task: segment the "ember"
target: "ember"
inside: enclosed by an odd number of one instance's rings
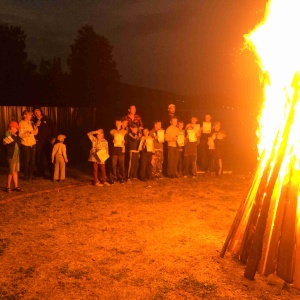
[[[259,119],[258,144],[259,161],[252,185],[246,199],[242,202],[226,240],[221,253],[222,258],[228,249],[238,256],[241,261],[246,264],[245,277],[253,279],[257,270],[261,274],[268,275],[274,273],[289,283],[293,283],[295,287],[300,287],[300,199],[299,195],[300,161],[300,114],[299,101],[300,73],[300,43],[298,38],[298,31],[300,27],[300,2],[296,0],[272,0],[267,5],[265,19],[251,32],[245,36],[246,46],[256,53],[258,63],[262,72],[262,80],[264,87],[264,104]]]

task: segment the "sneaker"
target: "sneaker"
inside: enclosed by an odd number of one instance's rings
[[[23,189],[19,188],[20,187],[16,187],[12,190],[18,192],[23,192]]]
[[[187,178],[189,176],[185,175],[184,174],[183,178]]]
[[[12,189],[8,187],[6,188],[6,192],[11,193],[12,191]]]
[[[99,182],[98,182],[93,185],[100,187],[104,187],[102,186],[104,185]]]
[[[110,186],[110,184],[108,182],[104,182],[103,185]]]
[[[124,184],[124,180],[122,179],[120,180],[119,181],[120,184]]]

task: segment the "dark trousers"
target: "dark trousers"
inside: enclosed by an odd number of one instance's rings
[[[52,149],[52,145],[50,141],[37,141],[36,148],[36,159],[37,175],[40,176],[45,176],[47,173],[47,169],[49,173],[51,177],[53,173],[53,165],[51,161]]]
[[[183,174],[184,166],[184,151],[183,149],[179,149],[178,160],[178,172],[181,176]]]
[[[101,174],[101,178],[103,183],[106,182],[106,175],[105,164],[99,164],[95,162],[92,163],[93,169],[94,184],[95,184],[99,182],[98,173],[99,168],[100,168]]]
[[[120,180],[124,180],[125,178],[125,166],[124,168],[125,160],[125,154],[123,153],[115,155],[117,154],[112,155],[112,166],[111,175],[111,179],[115,181],[119,179]]]
[[[199,147],[198,158],[198,165],[202,171],[208,171],[208,170],[210,163],[210,154],[209,147],[207,143],[207,140],[201,140],[200,143]]]
[[[28,178],[33,177],[33,175],[35,167],[35,161],[36,145],[30,146],[26,146],[22,145],[23,159],[24,176],[28,179]]]
[[[151,163],[152,157],[152,152],[147,152],[141,151],[140,160],[140,178],[141,180],[150,179],[152,178],[152,167]]]
[[[185,176],[192,174],[190,175],[196,176],[197,174],[197,155],[187,155],[189,156],[184,156],[184,175],[187,175]]]
[[[178,174],[177,170],[178,164],[179,151],[178,147],[174,147],[168,146],[168,158],[167,171],[167,175],[170,177],[177,176]]]
[[[137,152],[129,152],[129,159],[128,172],[127,174],[129,179],[133,178],[137,178],[138,169],[139,165],[139,153]]]

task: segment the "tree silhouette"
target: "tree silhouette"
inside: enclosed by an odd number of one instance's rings
[[[69,56],[67,61],[70,72],[74,100],[74,104],[78,106],[88,105],[95,106],[104,106],[112,100],[115,87],[120,79],[120,76],[116,68],[116,63],[113,59],[112,54],[113,47],[106,38],[98,34],[94,31],[93,27],[89,25],[85,25],[78,31],[78,35],[71,47],[71,53]]]
[[[1,103],[6,104],[12,104],[18,102],[18,104],[22,104],[26,102],[27,94],[29,86],[33,83],[31,77],[34,73],[36,68],[34,64],[27,60],[26,46],[25,42],[26,36],[23,30],[18,26],[14,26],[3,23],[0,23],[0,91]]]
[[[42,58],[40,63],[39,70],[39,80],[40,100],[40,104],[52,106],[54,105],[58,106],[62,106],[66,105],[65,92],[67,88],[66,83],[66,79],[67,75],[63,73],[62,68],[61,59],[57,57],[53,57],[55,58],[49,60]]]

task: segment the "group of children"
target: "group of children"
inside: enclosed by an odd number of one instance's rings
[[[139,127],[139,124],[131,121],[128,127],[128,120],[117,118],[115,121],[115,128],[109,131],[112,139],[111,148],[105,138],[103,130],[92,131],[87,134],[92,144],[88,161],[92,162],[94,185],[98,186],[109,185],[117,181],[120,183],[137,179],[142,181],[159,179],[163,179],[165,176],[173,179],[182,176],[186,179],[188,176],[197,177],[197,152],[201,139],[201,135],[203,137],[210,156],[210,170],[217,175],[221,175],[223,170],[222,165],[225,132],[221,130],[221,126],[220,122],[211,123],[206,121],[201,125],[197,123],[198,119],[193,116],[190,123],[186,125],[175,116],[170,118],[170,124],[164,131],[161,121],[154,121],[152,129]],[[110,183],[107,182],[105,163],[110,156],[111,162]],[[99,180],[98,174],[99,167],[101,174],[101,180]],[[206,135],[209,130],[210,134]]]
[[[20,169],[20,155],[22,150],[23,157],[24,179],[25,180],[35,179],[33,175],[36,161],[35,160],[36,148],[38,140],[36,138],[40,126],[39,122],[35,123],[31,122],[32,115],[32,111],[25,110],[22,114],[23,118],[19,123],[12,121],[9,123],[8,128],[3,139],[3,143],[6,150],[9,172],[8,170],[6,192],[11,193],[9,192],[15,191],[20,192],[24,191],[19,186],[18,177],[18,173]],[[57,136],[57,137],[52,149],[51,157],[49,157],[54,167],[52,177],[53,181],[65,181],[65,165],[68,161],[66,150],[66,146],[64,143],[66,136],[61,134]],[[14,188],[11,187],[13,182]]]
[[[223,170],[222,163],[225,132],[221,130],[220,121],[211,124],[210,120],[199,125],[197,117],[193,116],[188,124],[185,124],[174,115],[169,118],[169,126],[164,131],[161,120],[154,121],[152,129],[141,127],[141,120],[137,122],[133,121],[128,124],[128,119],[116,118],[115,127],[110,132],[112,140],[111,146],[105,138],[103,128],[87,133],[92,145],[88,159],[92,164],[94,186],[108,186],[117,181],[122,183],[136,179],[143,181],[161,179],[165,176],[173,179],[182,176],[186,179],[188,176],[197,177],[197,163],[198,149],[202,144],[209,153],[209,168],[217,175],[221,175]],[[20,168],[20,145],[30,160],[30,153],[35,147],[34,137],[38,131],[38,126],[34,126],[30,121],[32,113],[25,111],[24,118],[19,124],[14,121],[10,122],[3,143],[6,149],[9,171],[7,178],[7,192],[16,191],[22,191],[18,184],[18,172]],[[51,161],[54,165],[53,181],[65,181],[65,165],[68,161],[64,140],[66,136],[59,134],[52,149]],[[108,183],[106,172],[106,163],[109,156],[111,158],[110,179]],[[14,189],[10,188],[13,181]],[[26,170],[25,174],[33,172]],[[102,176],[99,181],[99,172]]]

